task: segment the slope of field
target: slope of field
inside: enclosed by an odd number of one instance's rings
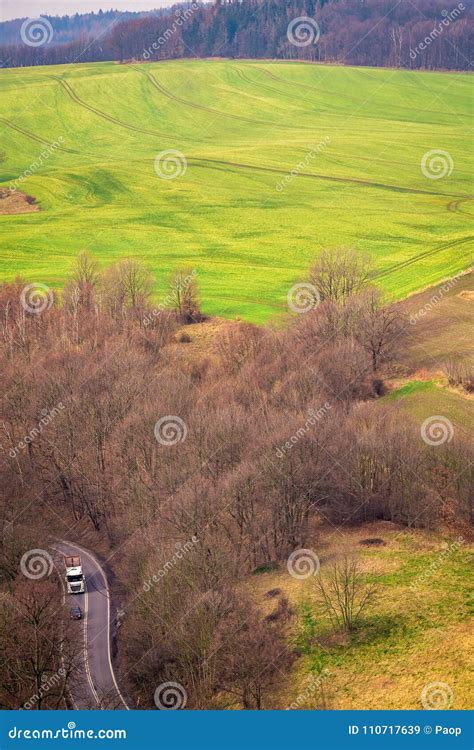
[[[375,710],[380,709],[422,709],[421,694],[425,685],[438,681],[448,684],[453,692],[453,709],[467,709],[470,705],[470,689],[466,675],[472,671],[472,575],[473,548],[468,535],[455,532],[449,537],[414,529],[405,529],[389,522],[380,521],[351,528],[321,528],[308,546],[320,556],[322,574],[343,549],[358,554],[365,580],[376,584],[379,592],[356,632],[350,635],[335,632],[315,600],[314,579],[298,580],[290,576],[285,568],[252,576],[247,587],[264,612],[269,614],[275,610],[277,599],[269,595],[276,592],[287,597],[300,616],[292,631],[292,642],[298,645],[300,654],[288,682],[282,681],[281,690],[273,698],[277,707]],[[363,544],[366,539],[377,539],[382,546],[371,547]]]
[[[462,360],[466,365],[473,360],[474,354],[472,331],[474,307],[474,273],[470,272],[425,290],[422,294],[412,295],[401,303],[401,308],[410,322],[407,339],[401,357],[402,363],[412,370],[428,369],[433,372],[442,371],[445,363],[451,359]]]
[[[441,383],[435,383],[431,381],[410,381],[410,382],[393,391],[383,399],[387,402],[396,401],[399,407],[407,411],[414,421],[421,426],[424,421],[438,414],[449,419],[453,426],[453,431],[468,437],[474,435],[474,402],[471,397],[460,392],[451,391]]]
[[[473,252],[470,240],[472,152],[467,134],[470,112],[470,79],[467,75],[240,61],[176,61],[144,65],[91,64],[0,71],[0,120],[4,158],[0,165],[0,187],[7,187],[20,178],[19,189],[34,196],[42,209],[31,214],[0,216],[0,278],[9,279],[19,274],[33,281],[60,287],[78,251],[87,247],[104,265],[124,256],[141,257],[157,275],[156,295],[163,295],[167,272],[180,263],[197,268],[206,313],[264,321],[286,307],[286,295],[291,285],[305,277],[306,269],[322,247],[353,246],[373,256],[381,285],[397,299],[466,268]],[[174,179],[164,179],[155,172],[155,156],[172,148],[184,154],[188,169]],[[440,180],[423,175],[421,158],[431,150],[443,151]]]

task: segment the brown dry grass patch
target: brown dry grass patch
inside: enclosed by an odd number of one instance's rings
[[[402,363],[412,373],[426,368],[430,373],[442,371],[443,363],[455,352],[456,358],[468,361],[472,355],[472,310],[465,302],[474,299],[474,273],[469,272],[455,280],[451,288],[447,282],[443,282],[420,293],[411,296],[399,304],[401,308],[413,322],[409,325],[408,339],[404,344]]]
[[[27,213],[39,211],[39,206],[33,197],[19,191],[15,190],[0,189],[0,215],[10,215]]]

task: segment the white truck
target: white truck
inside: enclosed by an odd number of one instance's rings
[[[66,576],[66,582],[67,590],[68,594],[85,593],[85,581],[82,569],[81,558],[78,556],[65,556]]]

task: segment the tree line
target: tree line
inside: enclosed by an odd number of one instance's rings
[[[213,3],[188,2],[178,5],[166,12],[115,22],[110,30],[94,35],[86,35],[63,44],[48,43],[41,46],[28,46],[20,42],[0,46],[0,57],[4,65],[9,67],[109,60],[154,60],[204,57],[257,58],[316,61],[351,65],[399,67],[413,69],[469,70],[473,14],[472,5],[461,2],[446,10],[444,0],[419,0],[416,6],[406,1],[394,5],[388,0],[217,0]],[[306,18],[306,23],[294,23],[300,18]],[[61,36],[67,31],[61,26]]]
[[[263,708],[272,706],[272,692],[296,656],[285,634],[293,612],[284,595],[276,596],[273,610],[264,617],[240,584],[253,572],[284,563],[293,551],[317,543],[318,523],[341,525],[383,519],[411,526],[438,527],[448,522],[463,525],[472,520],[472,448],[460,433],[440,446],[430,446],[420,437],[420,425],[407,419],[394,402],[382,400],[387,372],[394,367],[406,333],[406,322],[398,307],[387,303],[372,283],[367,261],[349,250],[322,253],[302,285],[310,294],[306,312],[295,312],[285,326],[263,328],[242,322],[223,324],[206,350],[190,353],[195,322],[203,319],[195,270],[180,267],[170,277],[164,303],[155,307],[151,299],[156,279],[136,260],[124,260],[100,272],[92,257],[81,253],[59,302],[50,296],[29,300],[24,279],[0,286],[0,369],[3,385],[0,420],[1,539],[0,558],[0,654],[5,665],[0,682],[0,706],[20,708],[62,662],[66,672],[34,708],[57,708],[65,700],[65,685],[80,667],[71,642],[65,640],[51,589],[52,581],[28,581],[18,569],[24,551],[48,546],[56,538],[70,538],[88,529],[110,546],[110,562],[121,584],[125,615],[118,634],[122,677],[135,704],[153,709],[155,687],[173,680],[185,686],[189,708],[234,707]],[[350,628],[357,613],[335,610],[333,615]],[[335,583],[352,575],[351,565],[336,572]],[[334,608],[328,583],[322,597]]]

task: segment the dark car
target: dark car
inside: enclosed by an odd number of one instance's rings
[[[74,620],[78,620],[82,619],[82,611],[80,607],[71,607],[70,610],[70,619]]]

